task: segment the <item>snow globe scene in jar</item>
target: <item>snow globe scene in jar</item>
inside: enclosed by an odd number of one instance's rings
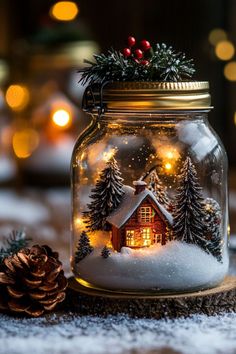
[[[107,55],[95,56],[96,61],[82,71],[82,79],[90,84],[85,92],[84,107],[92,117],[92,123],[77,140],[72,157],[72,251],[71,264],[76,280],[83,286],[119,292],[142,293],[163,293],[186,292],[211,288],[223,281],[228,269],[227,234],[228,225],[227,194],[227,159],[225,151],[217,135],[210,126],[207,117],[211,108],[208,82],[187,80],[194,72],[193,63],[184,56],[163,44],[152,48],[148,41],[141,41],[141,49],[134,49],[129,37],[129,47],[120,52],[110,51]]]

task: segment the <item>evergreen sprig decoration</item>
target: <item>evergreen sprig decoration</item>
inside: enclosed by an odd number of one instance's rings
[[[141,49],[135,49],[131,48],[135,45],[135,38],[131,37],[128,38],[129,48],[124,48],[122,52],[111,48],[107,54],[102,53],[94,56],[95,61],[84,60],[88,66],[80,70],[81,76],[80,81],[83,85],[87,84],[91,85],[96,84],[102,84],[108,81],[181,81],[190,80],[195,72],[194,64],[192,59],[187,59],[184,53],[175,51],[172,47],[165,44],[156,44],[153,48],[147,40],[141,41]]]
[[[180,52],[176,52],[170,45],[169,47],[164,43],[156,45],[156,50],[150,61],[152,68],[153,72],[153,76],[152,81],[157,81],[160,77],[160,81],[181,81],[185,79],[191,78],[195,72],[194,64],[192,59],[187,59],[185,53]]]
[[[5,248],[4,246],[0,248],[0,265],[4,259],[15,254],[23,248],[27,247],[31,239],[27,237],[25,232],[21,230],[15,230],[8,236],[10,237],[5,238]]]

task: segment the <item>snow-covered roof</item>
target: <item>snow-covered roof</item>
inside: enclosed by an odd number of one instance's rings
[[[146,186],[147,184],[145,181],[141,180],[136,180],[138,181],[134,181],[133,184],[135,186]]]
[[[171,225],[173,224],[173,219],[171,215],[156,199],[154,195],[150,190],[146,189],[138,194],[134,194],[135,189],[129,186],[125,185],[123,188],[125,193],[124,194],[121,202],[118,208],[111,213],[107,218],[107,222],[119,228],[123,226],[126,222],[132,215],[139,206],[144,199],[148,196],[153,200],[159,210],[161,215],[163,215],[164,219]]]

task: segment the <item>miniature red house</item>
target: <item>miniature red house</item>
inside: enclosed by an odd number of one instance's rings
[[[120,251],[123,246],[133,248],[147,247],[153,244],[158,243],[165,245],[168,239],[170,239],[170,229],[173,223],[172,216],[157,200],[152,192],[146,188],[146,183],[143,181],[134,182],[135,189],[128,186],[124,186],[125,193],[119,207],[115,210],[107,217],[107,221],[111,226],[111,239],[114,250]]]

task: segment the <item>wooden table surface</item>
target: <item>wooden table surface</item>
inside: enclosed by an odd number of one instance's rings
[[[8,354],[35,353],[33,354],[50,353],[60,354],[67,353],[87,354],[98,353],[137,353],[158,354],[189,353],[193,354],[236,353],[236,315],[232,313],[209,317],[202,315],[187,319],[169,320],[131,319],[123,316],[100,318],[88,316],[80,316],[67,306],[66,310],[62,308],[54,314],[50,314],[38,319],[19,318],[6,315],[0,315],[0,353]],[[59,252],[66,274],[70,277],[69,256],[70,230],[70,193],[68,189],[44,190],[28,189],[17,193],[10,190],[0,190],[0,237],[6,235],[14,228],[24,228],[29,236],[33,239],[33,243],[47,244]],[[232,189],[230,202],[231,208],[231,232],[236,235],[236,193]],[[236,258],[235,253],[231,251],[231,259],[230,274],[236,274]],[[234,236],[231,244],[236,243]]]

